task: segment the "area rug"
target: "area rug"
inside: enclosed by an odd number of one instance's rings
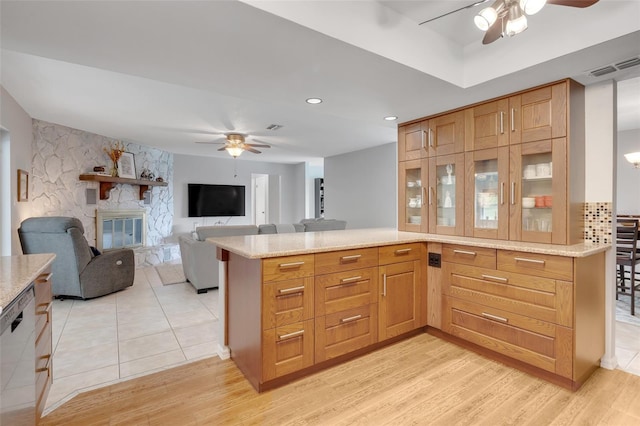
[[[156,265],[155,268],[160,278],[163,285],[167,285],[186,282],[186,278],[184,274],[182,264],[163,264],[159,265]]]
[[[640,325],[640,297],[636,297],[635,314],[633,317],[630,313],[630,297],[626,296],[620,295],[618,300],[616,302],[616,320],[636,325]]]

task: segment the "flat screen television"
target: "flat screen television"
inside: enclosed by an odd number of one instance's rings
[[[233,185],[193,184],[188,184],[188,217],[195,217],[235,216],[245,216],[245,186]]]

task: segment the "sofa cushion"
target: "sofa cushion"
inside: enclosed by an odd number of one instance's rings
[[[238,225],[236,226],[211,226],[197,227],[196,230],[198,240],[203,241],[210,237],[223,237],[227,236],[250,235],[258,234],[258,227],[254,225]]]

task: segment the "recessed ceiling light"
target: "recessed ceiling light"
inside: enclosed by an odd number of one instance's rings
[[[383,120],[392,121],[396,120],[399,118],[396,116],[387,116],[383,118],[385,119]]]
[[[310,98],[306,99],[306,102],[310,104],[317,104],[322,103],[322,99],[318,98]]]

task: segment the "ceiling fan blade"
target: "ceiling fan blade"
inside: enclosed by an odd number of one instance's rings
[[[555,5],[566,6],[581,8],[585,8],[591,6],[600,0],[547,0],[547,4],[551,4]]]
[[[254,149],[249,146],[248,147],[245,143],[244,150],[254,153],[258,154],[262,152],[261,151]]]
[[[226,150],[226,148],[228,147],[224,146],[220,148],[216,151],[222,151]]]
[[[482,42],[483,45],[489,44],[497,40],[502,37],[502,32],[503,34],[502,28],[503,22],[502,18],[498,17],[491,27],[487,30],[483,39]]]
[[[194,143],[203,144],[224,144],[227,142],[223,142],[207,141],[197,141]]]
[[[245,143],[245,146],[254,147],[269,148],[272,146],[265,144],[247,143]]]

